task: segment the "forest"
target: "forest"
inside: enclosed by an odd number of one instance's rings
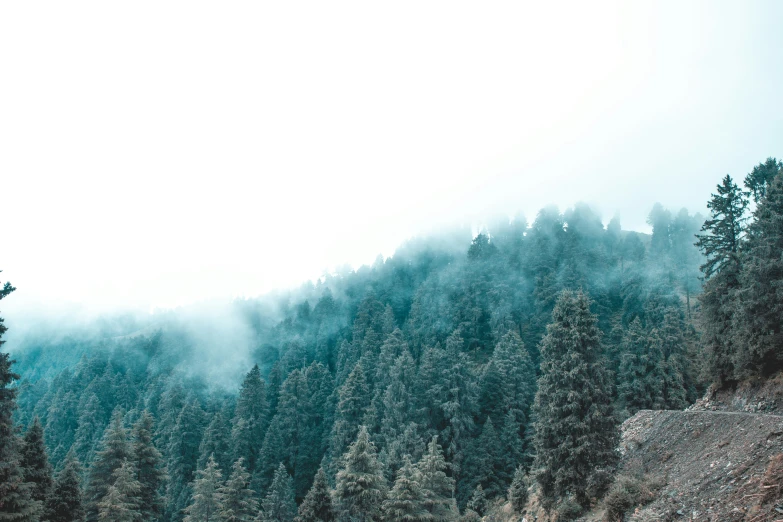
[[[196,340],[174,311],[159,319],[114,318],[63,334],[32,334],[0,354],[0,521],[95,522],[328,522],[477,521],[505,504],[522,513],[532,492],[561,520],[569,520],[604,497],[614,478],[620,422],[642,409],[684,409],[712,386],[730,386],[744,379],[771,375],[783,367],[783,162],[769,157],[738,182],[726,174],[708,200],[706,216],[655,204],[648,215],[651,234],[623,230],[618,216],[604,225],[600,216],[584,203],[565,210],[544,207],[530,224],[521,217],[487,226],[475,235],[465,229],[407,242],[391,257],[353,271],[329,275],[293,291],[231,303],[229,313],[251,334],[248,364],[216,380],[194,357]],[[0,300],[25,291],[4,283]],[[0,320],[0,336],[15,325]]]

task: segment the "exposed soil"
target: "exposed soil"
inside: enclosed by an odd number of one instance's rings
[[[783,484],[783,416],[741,412],[705,411],[641,411],[624,423],[621,450],[623,454],[623,471],[645,473],[660,480],[665,484],[655,501],[636,512],[630,519],[636,521],[692,520],[697,521],[742,521],[765,522],[783,520],[782,488]]]

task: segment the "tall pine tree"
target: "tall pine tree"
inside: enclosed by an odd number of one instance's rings
[[[55,481],[52,493],[47,500],[44,520],[51,522],[80,522],[84,519],[86,512],[83,505],[83,497],[81,487],[81,479],[82,469],[73,450],[67,455],[64,467],[58,474]]]
[[[207,462],[206,469],[196,471],[196,477],[192,485],[193,496],[190,503],[184,510],[185,513],[184,522],[215,522],[219,520],[219,496],[218,492],[222,479],[221,473],[215,460],[211,458]]]
[[[9,354],[0,352],[0,520],[19,522],[36,522],[41,507],[31,496],[31,486],[24,481],[24,471],[20,464],[21,456],[21,443],[17,436],[12,416],[16,406],[17,387],[12,386],[13,382],[19,379],[19,375],[11,371],[11,366],[15,363],[10,358]],[[0,289],[0,301],[16,289],[7,282]],[[3,334],[8,330],[0,316],[0,348],[4,343]]]
[[[140,485],[139,498],[139,510],[143,521],[153,521],[159,519],[163,513],[164,504],[163,499],[159,492],[164,482],[165,473],[162,468],[162,456],[153,443],[154,421],[152,415],[145,410],[134,426],[132,432],[132,446],[133,460],[137,474],[137,479]]]
[[[541,489],[542,499],[548,506],[571,495],[582,505],[588,505],[587,484],[598,469],[613,466],[617,459],[615,449],[618,438],[618,431],[612,408],[610,374],[606,368],[596,317],[590,311],[590,301],[583,292],[563,291],[559,297],[552,314],[552,320],[540,345],[541,369],[535,401],[536,431],[534,440],[536,452],[535,463],[535,475]]]
[[[343,468],[337,473],[335,495],[340,511],[350,520],[354,520],[358,522],[379,522],[381,518],[381,505],[387,494],[388,486],[380,464],[377,458],[374,444],[370,440],[366,427],[362,426],[359,431],[356,441],[352,443],[342,460]]]
[[[257,519],[260,522],[292,522],[297,514],[297,506],[294,497],[293,482],[284,465],[281,463],[275,472],[273,480],[266,495],[261,504],[261,511]]]
[[[336,516],[332,501],[326,476],[323,468],[319,468],[314,480],[313,484],[299,508],[295,522],[332,522],[336,520]]]
[[[233,464],[231,474],[224,484],[218,490],[218,521],[223,522],[252,522],[258,511],[258,502],[255,497],[255,492],[249,487],[250,481],[250,475],[244,467],[241,457]]]
[[[24,470],[24,481],[32,485],[31,495],[33,499],[43,504],[50,494],[53,485],[52,470],[47,458],[43,435],[43,429],[38,418],[36,416],[32,425],[28,428],[23,440],[21,465]]]
[[[89,471],[88,484],[86,492],[87,508],[87,522],[93,522],[99,520],[100,504],[115,481],[115,471],[132,458],[132,450],[127,437],[127,433],[123,424],[123,412],[118,408],[113,414],[111,422],[105,431],[99,449]]]

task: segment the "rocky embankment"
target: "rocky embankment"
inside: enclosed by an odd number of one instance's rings
[[[643,474],[662,485],[654,501],[639,509],[629,518],[635,521],[668,521],[672,520],[765,522],[783,520],[783,416],[760,413],[702,410],[685,411],[641,411],[624,423],[621,450],[623,455],[621,472]]]

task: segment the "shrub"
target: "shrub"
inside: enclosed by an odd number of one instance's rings
[[[627,512],[636,507],[651,502],[655,497],[655,493],[663,484],[648,477],[639,477],[627,475],[619,475],[610,488],[604,500],[605,509],[604,522],[621,522]]]
[[[557,505],[556,512],[556,518],[557,522],[569,522],[575,520],[581,515],[583,508],[574,498],[568,498],[563,500]]]

